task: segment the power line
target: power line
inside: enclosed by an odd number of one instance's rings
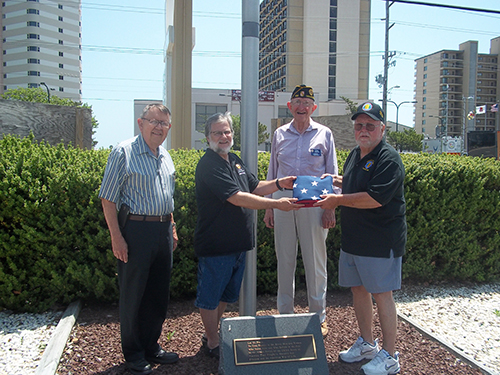
[[[455,9],[471,11],[482,12],[489,13],[500,14],[500,10],[493,10],[478,8],[467,7],[461,6],[442,4],[433,3],[429,3],[420,1],[398,0],[385,0],[387,3],[387,1],[391,1],[394,3],[403,3],[417,5],[423,5],[437,7]]]

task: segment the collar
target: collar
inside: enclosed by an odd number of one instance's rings
[[[134,142],[137,146],[138,155],[139,154],[143,154],[147,153],[154,157],[156,157],[150,149],[143,137],[142,134],[139,134]],[[164,152],[165,152],[164,148],[160,145],[158,148],[158,158],[160,158],[164,156]]]
[[[370,157],[373,154],[378,154],[382,147],[386,144],[384,139],[382,139],[375,147],[375,148],[368,153],[363,159],[366,158]],[[361,152],[359,144],[356,148],[357,156],[358,160],[360,160],[360,154]]]
[[[298,135],[303,134],[306,132],[312,131],[318,129],[318,125],[320,125],[314,121],[311,119],[310,118],[309,125],[306,129],[305,129],[303,133],[299,133],[299,131],[295,128],[294,124],[295,120],[292,120],[289,124],[288,130]]]

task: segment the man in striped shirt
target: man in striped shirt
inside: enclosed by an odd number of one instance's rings
[[[118,260],[118,278],[120,290],[120,300],[119,307],[122,349],[128,370],[133,374],[148,374],[152,372],[151,363],[175,363],[178,359],[178,355],[164,351],[158,343],[167,311],[172,261],[172,252],[177,245],[177,236],[172,213],[174,209],[173,197],[175,168],[168,152],[161,146],[166,138],[171,127],[171,114],[168,108],[160,104],[151,104],[146,106],[138,123],[141,134],[118,145],[110,152],[99,195],[110,234],[113,253]]]

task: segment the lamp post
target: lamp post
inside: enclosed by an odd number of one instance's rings
[[[399,104],[391,100],[387,100],[387,102],[393,103],[396,107],[396,133],[398,130],[399,110],[399,108],[402,104],[409,103],[417,103],[417,101],[404,101],[399,103]],[[380,98],[379,101],[382,101]]]
[[[46,86],[45,87],[47,91],[48,101],[49,104],[50,102],[50,90],[48,86],[47,86],[45,82],[40,82],[40,85]]]

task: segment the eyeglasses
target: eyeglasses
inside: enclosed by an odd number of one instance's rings
[[[168,127],[172,124],[162,121],[160,121],[153,119],[151,120],[146,118],[142,118],[142,119],[148,121],[154,127],[155,127],[159,125],[162,127]]]
[[[291,103],[292,105],[297,106],[301,105],[305,107],[312,107],[314,104],[315,103],[311,100],[305,100],[295,99],[291,101]]]
[[[355,131],[360,131],[365,127],[367,131],[371,132],[381,125],[381,124],[376,125],[372,123],[363,124],[359,123],[355,123],[354,126]]]
[[[210,133],[215,136],[217,137],[221,137],[223,135],[227,136],[226,137],[231,135],[232,133],[232,131],[228,130],[224,131],[211,131]]]

